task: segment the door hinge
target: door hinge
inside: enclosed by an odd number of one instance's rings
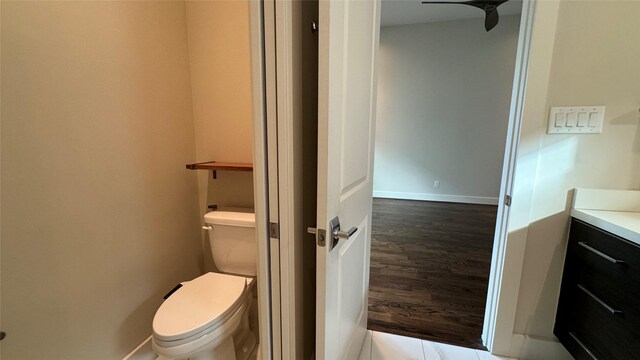
[[[504,204],[507,206],[511,206],[512,201],[512,197],[509,195],[505,195]]]
[[[279,238],[279,224],[277,223],[270,222],[269,225],[269,234],[270,238],[280,239]]]

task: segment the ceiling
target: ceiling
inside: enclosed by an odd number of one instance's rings
[[[382,0],[381,26],[403,25],[421,23],[476,18],[484,18],[484,12],[480,9],[465,5],[434,4],[426,5],[421,4],[421,0]],[[513,15],[521,13],[522,5],[522,0],[511,0],[499,6],[498,10],[500,15]]]

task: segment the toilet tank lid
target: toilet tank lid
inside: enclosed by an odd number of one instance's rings
[[[255,215],[253,211],[249,212],[229,211],[222,211],[214,211],[207,213],[204,217],[205,224],[218,225],[234,226],[243,227],[255,227]]]

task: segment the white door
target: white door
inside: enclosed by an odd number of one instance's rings
[[[366,331],[371,232],[372,183],[376,90],[376,60],[379,38],[380,1],[345,0],[345,1],[319,1],[319,61],[318,146],[318,199],[317,224],[321,231],[316,237],[319,244],[324,229],[324,245],[317,244],[317,314],[316,359],[323,360],[357,359]],[[335,246],[330,221],[339,217],[342,236]],[[349,236],[349,229],[358,228]]]

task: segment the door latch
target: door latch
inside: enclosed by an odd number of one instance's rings
[[[318,229],[315,227],[308,227],[307,230],[308,233],[316,235],[318,247],[319,246],[323,247],[326,246],[326,231],[323,229]]]

